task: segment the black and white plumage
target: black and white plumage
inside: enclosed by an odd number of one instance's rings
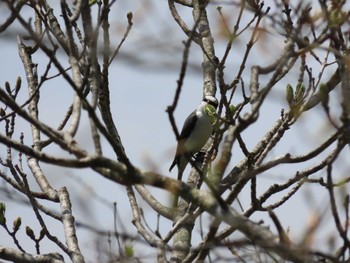
[[[213,96],[205,96],[205,97],[197,109],[190,114],[185,121],[181,132],[179,138],[175,156],[174,160],[169,169],[170,172],[176,164],[178,167],[178,180],[182,180],[182,175],[188,163],[190,158],[196,153],[202,149],[212,133],[213,129],[211,118],[214,116],[209,116],[210,111],[208,108],[209,105],[213,106],[216,110],[218,102]]]

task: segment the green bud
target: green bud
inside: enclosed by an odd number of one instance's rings
[[[5,225],[6,221],[5,214],[6,208],[5,203],[1,202],[0,203],[0,225]]]
[[[18,76],[16,80],[15,89],[15,94],[19,94],[18,93],[21,87],[21,77]]]
[[[17,232],[19,229],[21,225],[21,217],[17,217],[13,222],[13,228],[14,232]]]
[[[1,202],[0,203],[0,214],[5,214],[6,208],[6,207],[5,203]]]
[[[125,245],[124,250],[125,248],[125,256],[130,258],[131,257],[135,256],[134,255],[134,252],[133,247],[129,245]]]
[[[296,102],[300,102],[302,99],[304,95],[305,91],[305,87],[302,83],[298,83],[296,89],[295,96]]]
[[[35,240],[35,238],[34,231],[28,226],[27,225],[25,229],[27,236],[28,236],[32,239]]]
[[[229,114],[230,116],[234,116],[236,110],[235,106],[231,104],[229,107]]]
[[[338,27],[343,24],[346,20],[347,18],[346,13],[339,9],[334,9],[336,10],[332,10],[330,13],[328,22],[330,27]]]
[[[132,12],[128,12],[127,15],[127,17],[129,25],[132,25],[133,13]]]
[[[0,213],[0,225],[5,225],[6,223],[6,219],[4,213]]]
[[[287,84],[286,89],[286,99],[289,105],[291,105],[293,103],[294,97],[294,92],[293,87],[289,84]]]
[[[6,81],[5,84],[5,88],[8,94],[11,94],[11,87],[9,83],[9,82]]]

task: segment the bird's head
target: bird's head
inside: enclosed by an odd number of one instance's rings
[[[218,105],[218,102],[216,98],[212,96],[208,95],[207,95],[203,98],[203,102],[204,102],[212,106],[216,109]]]

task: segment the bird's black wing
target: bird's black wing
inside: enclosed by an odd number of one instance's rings
[[[191,132],[194,127],[197,120],[196,111],[196,110],[189,115],[185,121],[181,132],[180,135],[179,139],[183,139],[188,138],[191,133]]]
[[[175,165],[179,165],[180,159],[180,155],[183,154],[181,149],[182,142],[183,144],[182,140],[188,138],[191,133],[191,132],[194,127],[197,120],[196,111],[193,111],[187,118],[185,121],[179,137],[179,143],[178,141],[177,151],[174,159],[169,169],[169,171],[171,171]]]

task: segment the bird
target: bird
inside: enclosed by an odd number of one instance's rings
[[[216,119],[216,109],[218,105],[218,101],[214,96],[206,95],[203,100],[197,108],[187,117],[185,121],[179,137],[175,155],[174,159],[169,169],[170,173],[176,164],[178,168],[178,177],[177,179],[181,181],[183,173],[188,163],[190,158],[196,153],[201,150],[210,137],[213,131],[213,125]]]

